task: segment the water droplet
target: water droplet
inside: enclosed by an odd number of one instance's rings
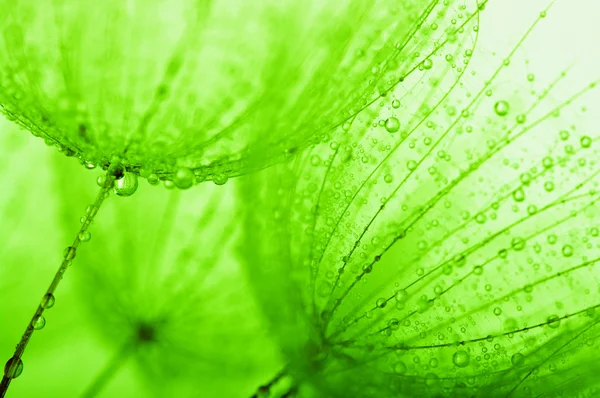
[[[552,315],[547,318],[548,326],[553,329],[555,329],[559,327],[560,325],[560,318],[556,315]]]
[[[395,117],[389,117],[385,122],[385,128],[389,133],[393,133],[397,132],[400,128],[400,121]]]
[[[592,140],[589,136],[584,136],[580,138],[580,143],[583,148],[588,148],[591,146]]]
[[[502,309],[498,307],[495,307],[493,311],[493,312],[496,316],[500,316],[502,313]]]
[[[523,190],[524,189],[519,188],[513,192],[513,199],[517,202],[523,202],[525,199],[525,194]]]
[[[466,367],[468,366],[470,362],[470,358],[469,354],[465,351],[464,350],[460,350],[456,352],[455,352],[452,359],[454,364],[458,367]]]
[[[432,69],[433,63],[433,61],[429,58],[423,61],[423,67],[425,70],[429,70]]]
[[[193,184],[194,180],[194,173],[189,168],[183,167],[177,170],[174,177],[173,181],[178,188],[182,189],[186,189],[190,188]]]
[[[21,359],[17,357],[11,357],[6,363],[4,369],[4,375],[8,378],[13,379],[18,377],[22,374],[23,370],[23,363]]]
[[[417,167],[417,162],[413,160],[411,160],[407,162],[407,168],[411,171],[415,170]]]
[[[220,173],[222,174],[217,174],[213,176],[213,183],[217,185],[223,185],[228,181],[229,177],[226,173]]]
[[[497,115],[500,116],[505,116],[508,114],[510,106],[509,105],[507,101],[501,100],[497,102],[496,102],[494,106],[494,110]]]
[[[48,293],[42,298],[41,303],[41,307],[45,309],[49,309],[53,307],[55,303],[55,298],[52,293]]]
[[[97,177],[96,182],[99,187],[105,187],[107,180],[105,175],[100,175],[102,176]]]
[[[400,108],[401,104],[402,103],[398,100],[396,99],[392,101],[392,106],[395,110],[396,109]]]
[[[157,175],[153,173],[152,172],[147,178],[148,183],[152,185],[156,185],[159,183],[159,179]]]
[[[386,174],[384,177],[384,181],[387,183],[391,183],[393,180],[393,178],[391,174]]]
[[[72,246],[68,246],[64,251],[63,255],[65,260],[70,261],[74,259],[76,255],[76,248]]]
[[[526,121],[526,115],[522,114],[521,114],[516,117],[516,122],[519,124],[524,124]]]
[[[79,232],[79,237],[80,241],[85,242],[89,241],[91,238],[91,233],[88,231],[84,231],[80,233]]]
[[[384,308],[386,306],[387,302],[385,298],[380,298],[376,300],[376,306],[379,308]]]
[[[403,374],[405,373],[407,369],[406,365],[402,362],[399,362],[394,365],[394,372],[397,374]]]
[[[39,315],[33,319],[32,324],[33,328],[36,330],[40,330],[44,328],[46,324],[46,320],[45,319],[42,315]]]
[[[570,245],[564,245],[562,248],[562,253],[564,257],[569,257],[573,256],[574,251],[572,246]]]
[[[520,353],[516,353],[512,355],[511,360],[511,364],[514,366],[518,366],[524,363],[524,355]]]
[[[116,180],[114,190],[117,195],[122,196],[131,196],[137,190],[138,184],[138,179],[136,174],[132,173],[127,173],[121,178]]]

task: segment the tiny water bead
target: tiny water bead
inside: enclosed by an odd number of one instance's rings
[[[400,121],[395,117],[391,117],[386,120],[384,125],[386,130],[390,133],[395,133],[399,131],[400,127]]]
[[[128,172],[126,172],[123,176],[115,181],[114,191],[117,195],[126,197],[133,195],[136,191],[138,187],[138,178],[136,174]]]
[[[508,102],[503,100],[502,100],[495,102],[494,109],[495,113],[499,116],[506,116],[509,112],[510,107]]]
[[[22,360],[18,357],[12,356],[6,363],[4,369],[4,375],[8,378],[13,379],[18,377],[22,374],[23,370],[23,364]]]
[[[454,364],[458,367],[463,368],[468,366],[470,362],[470,356],[467,352],[463,350],[459,350],[453,354],[452,360]]]
[[[173,181],[178,188],[182,189],[186,189],[190,188],[193,184],[194,180],[194,173],[189,168],[183,167],[177,170],[174,177]]]
[[[32,322],[32,327],[36,330],[40,330],[44,328],[46,324],[46,320],[45,319],[42,315],[39,315],[35,317]]]
[[[53,294],[49,293],[48,293],[46,294],[45,294],[41,301],[41,307],[45,309],[49,309],[53,307],[55,303],[55,298]]]

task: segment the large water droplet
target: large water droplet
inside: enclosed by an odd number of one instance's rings
[[[384,125],[386,130],[390,133],[394,133],[398,131],[400,128],[400,121],[395,117],[391,117],[386,120]]]
[[[516,353],[512,355],[511,360],[511,364],[514,366],[518,366],[524,363],[524,355],[520,353]]]
[[[65,260],[70,261],[74,259],[76,255],[76,248],[72,246],[68,246],[63,253]]]
[[[4,375],[8,378],[13,379],[18,377],[22,374],[23,370],[23,363],[21,359],[17,357],[11,357],[6,363],[4,369]]]
[[[466,367],[468,366],[470,362],[470,358],[469,354],[465,351],[464,350],[460,350],[456,352],[455,352],[452,359],[453,359],[453,363],[458,367]]]
[[[122,196],[131,196],[137,190],[138,184],[138,179],[136,174],[132,173],[127,173],[121,178],[116,180],[114,190],[117,195]]]
[[[183,167],[179,168],[175,174],[173,181],[178,188],[182,189],[186,189],[190,188],[193,184],[194,180],[194,173],[188,168]]]
[[[48,309],[53,307],[55,303],[55,298],[52,293],[47,293],[42,299],[41,303],[41,307],[45,309]]]
[[[46,320],[45,319],[42,315],[39,315],[35,317],[32,322],[32,325],[35,330],[39,330],[43,329],[46,324]]]
[[[499,116],[505,116],[508,114],[509,110],[509,105],[507,101],[502,100],[495,103],[494,108],[495,113]]]

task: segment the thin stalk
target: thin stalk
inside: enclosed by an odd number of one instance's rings
[[[117,372],[125,363],[134,350],[135,345],[131,342],[127,342],[116,354],[106,365],[100,373],[96,377],[82,395],[83,398],[91,398],[96,396],[108,383]]]
[[[284,368],[275,375],[270,381],[265,384],[261,385],[257,390],[251,397],[252,398],[257,398],[266,394],[270,392],[270,389],[284,377],[286,376],[287,372],[288,371]]]
[[[106,176],[105,182],[101,188],[95,200],[87,209],[81,227],[76,235],[72,245],[66,248],[61,264],[48,288],[42,297],[17,346],[12,357],[8,360],[5,366],[2,381],[0,385],[0,398],[4,397],[12,380],[20,375],[23,368],[22,357],[27,346],[35,330],[43,327],[45,323],[45,319],[43,315],[46,309],[51,308],[54,303],[54,294],[68,267],[76,255],[77,249],[82,241],[81,238],[85,236],[90,226],[108,193],[114,184],[115,178],[109,171]]]

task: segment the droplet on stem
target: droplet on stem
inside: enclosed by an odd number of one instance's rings
[[[41,307],[45,309],[49,309],[53,307],[55,303],[55,298],[52,293],[47,293],[42,299],[41,303]]]
[[[122,196],[130,196],[137,190],[138,184],[137,174],[127,172],[122,178],[116,180],[114,190],[117,195]]]
[[[22,374],[23,370],[23,363],[21,359],[17,357],[11,357],[6,363],[4,369],[4,375],[8,378],[13,379],[18,377]]]

